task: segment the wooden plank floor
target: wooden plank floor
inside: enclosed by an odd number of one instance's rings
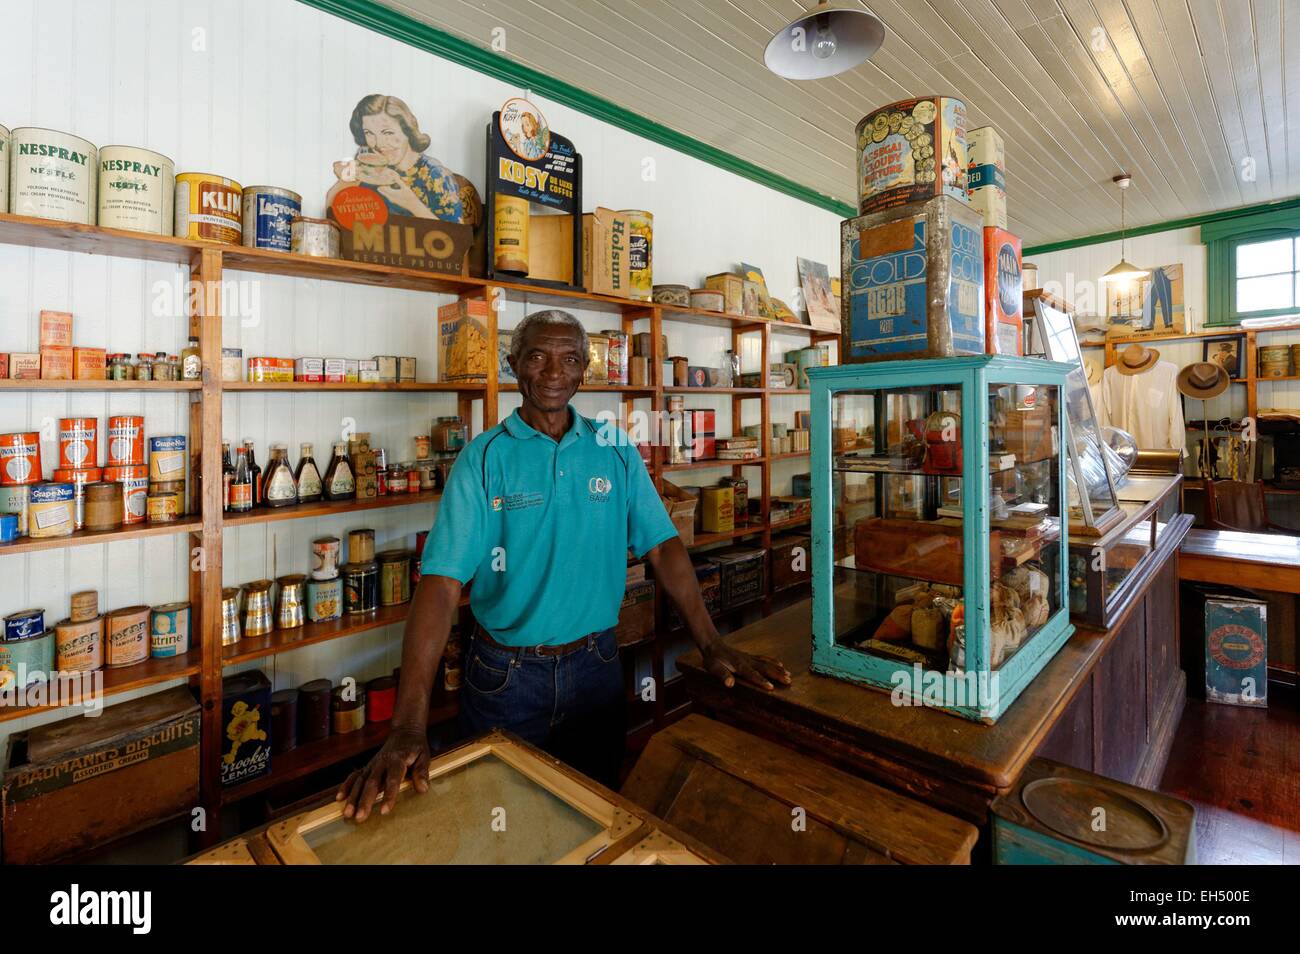
[[[1300,695],[1272,684],[1268,710],[1209,704],[1200,699],[1189,699],[1160,788],[1195,805],[1197,812],[1197,851],[1200,864],[1300,864]]]

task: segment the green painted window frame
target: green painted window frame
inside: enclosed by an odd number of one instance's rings
[[[1225,327],[1238,326],[1243,317],[1270,317],[1300,313],[1300,303],[1292,307],[1240,314],[1236,307],[1236,255],[1238,246],[1281,238],[1300,238],[1300,209],[1289,208],[1203,224],[1201,228],[1201,241],[1207,248],[1206,298],[1207,302],[1206,327]]]

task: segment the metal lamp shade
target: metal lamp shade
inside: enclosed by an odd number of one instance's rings
[[[809,80],[829,77],[853,68],[868,60],[884,42],[885,28],[881,20],[862,7],[822,3],[807,10],[774,35],[765,49],[764,61],[769,70],[782,77],[797,80]],[[835,51],[825,59],[814,54],[819,35],[822,30],[828,30],[835,38]]]

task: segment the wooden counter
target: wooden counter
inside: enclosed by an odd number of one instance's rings
[[[811,673],[811,600],[796,604],[727,637],[738,649],[780,657],[795,677],[789,688],[767,692],[740,685],[728,690],[702,670],[698,651],[683,656],[676,662],[697,705],[708,714],[905,793],[981,826],[986,822],[990,801],[1011,788],[1030,759],[1036,754],[1148,788],[1159,782],[1185,698],[1185,679],[1178,665],[1178,548],[1182,533],[1169,534],[1145,568],[1144,579],[1108,630],[1081,627],[994,726],[984,725],[924,707],[894,706],[890,693]]]

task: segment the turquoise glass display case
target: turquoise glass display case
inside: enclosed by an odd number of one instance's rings
[[[977,356],[870,363],[811,369],[813,549],[813,671],[890,691],[899,705],[928,705],[974,720],[994,723],[1069,638],[1068,519],[1065,386],[1069,365],[1032,358]]]

